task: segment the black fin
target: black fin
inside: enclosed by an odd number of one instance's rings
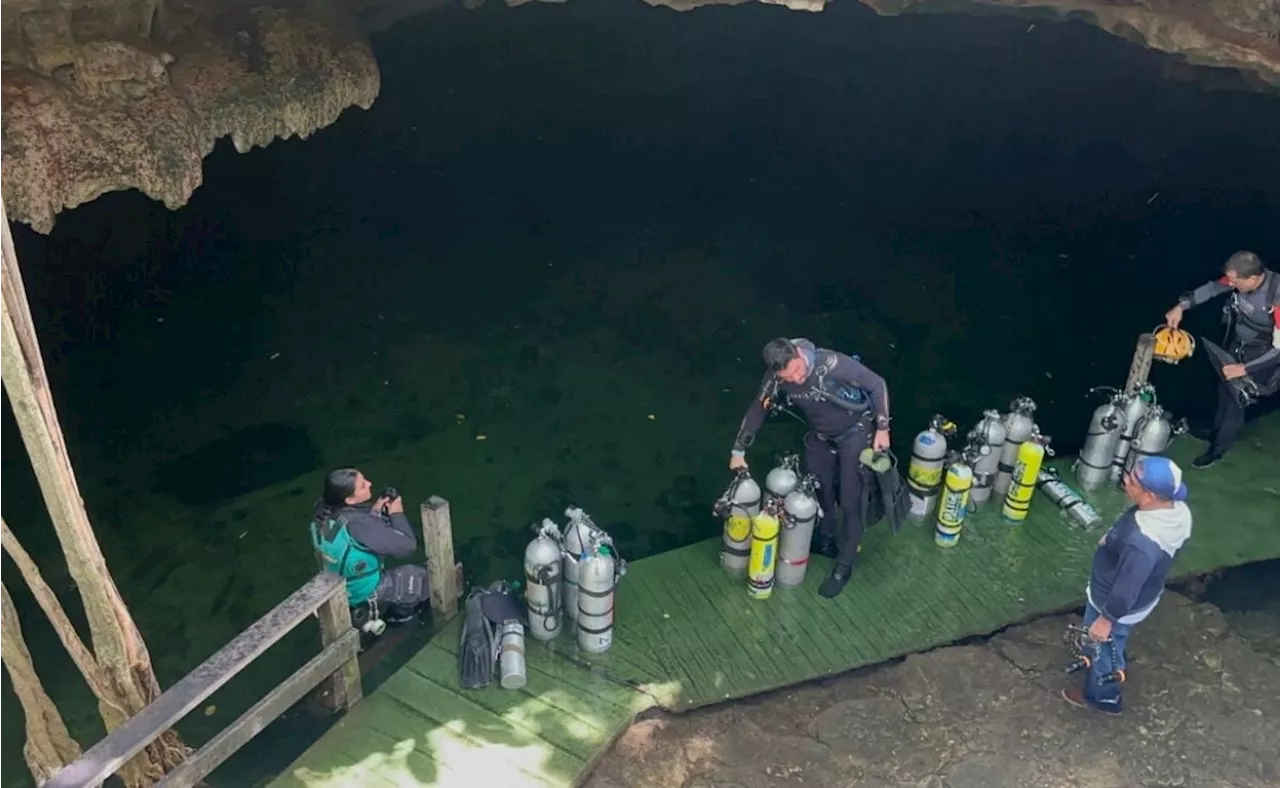
[[[465,604],[465,619],[462,626],[459,651],[459,664],[460,680],[463,687],[469,689],[476,689],[486,687],[491,683],[496,659],[492,626],[484,614],[481,594],[471,594]]]

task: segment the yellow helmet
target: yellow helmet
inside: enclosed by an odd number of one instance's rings
[[[1152,332],[1154,341],[1153,354],[1154,358],[1166,363],[1175,364],[1191,356],[1195,348],[1195,340],[1191,334],[1181,329],[1162,325]]]

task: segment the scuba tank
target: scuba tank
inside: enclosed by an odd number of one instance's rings
[[[781,457],[777,466],[770,470],[765,479],[765,489],[769,496],[784,499],[794,490],[799,482],[799,456],[795,454],[788,454]]]
[[[1008,523],[1019,524],[1025,520],[1029,512],[1032,496],[1046,455],[1053,455],[1048,446],[1051,438],[1040,434],[1038,427],[1033,424],[1031,433],[1019,446],[1016,462],[1002,508],[1002,516]]]
[[[752,520],[760,511],[761,493],[758,483],[751,477],[748,469],[744,467],[735,471],[733,480],[713,507],[713,513],[724,520],[722,549],[720,554],[722,567],[731,577],[746,574],[750,551]]]
[[[1089,423],[1083,445],[1073,467],[1076,479],[1085,490],[1095,490],[1103,486],[1110,477],[1110,471],[1116,450],[1116,445],[1120,441],[1124,422],[1125,394],[1111,387],[1094,387],[1089,393],[1101,391],[1110,393],[1109,398],[1094,410]]]
[[[611,538],[601,530],[595,529],[590,536],[578,565],[577,624],[577,637],[579,648],[586,653],[602,653],[608,651],[612,645],[615,593],[618,580],[625,573],[626,567],[625,562],[617,556]]]
[[[748,595],[753,599],[768,599],[771,595],[775,579],[782,503],[774,498],[765,503],[759,514],[752,518],[751,542],[748,571]]]
[[[1019,397],[1011,402],[1009,411],[1001,418],[1006,430],[1006,440],[998,464],[998,470],[993,486],[993,493],[1004,498],[1009,488],[1020,446],[1032,433],[1035,425],[1032,416],[1037,407],[1034,401],[1028,397]]]
[[[1167,450],[1174,436],[1181,434],[1186,430],[1184,419],[1176,426],[1169,420],[1163,407],[1158,404],[1152,404],[1137,425],[1130,449],[1125,461],[1124,470],[1131,470],[1141,457],[1162,453]]]
[[[907,482],[911,503],[909,515],[912,519],[921,520],[928,516],[935,502],[942,483],[944,462],[947,454],[947,437],[955,433],[956,425],[938,413],[932,419],[928,428],[917,435],[912,446],[912,456],[908,467]]]
[[[564,614],[570,619],[575,619],[578,613],[579,576],[580,562],[586,554],[596,534],[607,537],[581,508],[569,507],[564,511],[568,520],[563,533],[563,605]]]
[[[973,481],[968,500],[968,508],[975,511],[983,506],[991,496],[995,477],[1006,440],[1006,430],[997,410],[991,409],[983,412],[983,419],[968,433],[968,441],[972,444],[977,443],[986,447],[987,451],[980,454],[972,465]]]
[[[812,537],[817,520],[821,515],[821,509],[815,495],[818,484],[817,476],[806,474],[783,500],[782,530],[779,539],[777,566],[775,576],[776,584],[781,587],[792,587],[800,585],[806,576]]]
[[[987,445],[972,439],[963,452],[950,454],[936,519],[934,542],[940,547],[951,547],[957,544],[967,512],[975,476],[973,466]]]
[[[1056,470],[1049,468],[1042,468],[1038,474],[1037,487],[1075,524],[1085,529],[1091,528],[1101,521],[1101,515],[1069,486],[1060,479]]]
[[[519,689],[525,686],[527,681],[524,628],[518,619],[509,619],[503,622],[500,632],[499,653],[500,685],[506,689]]]
[[[559,529],[555,522],[546,517],[535,529],[536,536],[528,545],[524,554],[525,600],[528,613],[530,634],[537,640],[547,641],[556,637],[561,631],[563,607],[563,574],[564,558],[561,546],[563,539]],[[520,639],[523,644],[523,632]]]
[[[1155,392],[1153,386],[1144,383],[1135,390],[1125,394],[1123,404],[1124,418],[1120,440],[1116,445],[1110,472],[1110,479],[1114,484],[1120,481],[1140,422],[1155,401]]]

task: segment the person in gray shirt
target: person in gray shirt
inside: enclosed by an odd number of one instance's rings
[[[1181,296],[1176,305],[1165,314],[1165,322],[1172,328],[1178,327],[1186,311],[1225,294],[1231,294],[1224,308],[1224,317],[1231,327],[1227,350],[1236,360],[1221,367],[1222,382],[1219,386],[1217,409],[1207,450],[1191,462],[1194,468],[1206,468],[1218,462],[1233,445],[1244,422],[1248,402],[1238,395],[1238,388],[1227,381],[1251,380],[1257,397],[1272,395],[1280,388],[1280,274],[1268,269],[1254,252],[1239,251],[1229,257],[1224,265],[1222,277],[1208,282]]]
[[[389,569],[385,564],[386,557],[408,557],[417,552],[417,540],[412,526],[403,512],[403,503],[398,493],[390,487],[375,499],[370,481],[357,468],[334,469],[326,476],[322,497],[316,502],[310,529],[313,546],[322,568],[345,577],[349,604],[354,608],[369,604],[387,623],[405,623],[415,618],[419,609],[429,598],[429,573],[425,563],[406,563]]]

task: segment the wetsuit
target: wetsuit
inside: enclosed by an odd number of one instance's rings
[[[1234,291],[1225,277],[1206,283],[1183,295],[1178,302],[1184,312],[1226,293],[1231,293],[1230,300],[1224,309],[1225,316],[1233,323],[1233,331],[1227,348],[1245,367],[1249,375],[1257,383],[1261,397],[1274,393],[1280,385],[1280,273],[1264,269],[1264,279],[1259,287],[1247,294]],[[1231,448],[1244,422],[1246,406],[1236,399],[1230,386],[1223,382],[1219,385],[1217,409],[1213,427],[1212,452],[1221,455]]]
[[[836,564],[851,568],[863,535],[862,508],[862,478],[858,454],[868,445],[875,429],[888,429],[890,421],[887,386],[883,378],[852,357],[835,351],[817,348],[809,340],[795,339],[795,344],[808,365],[809,375],[803,383],[794,384],[779,380],[772,372],[766,373],[760,393],[748,408],[733,446],[733,453],[741,456],[750,445],[765,419],[774,398],[781,396],[803,415],[810,429],[804,438],[806,467],[819,478],[818,492],[823,514],[819,527],[820,538],[834,540],[837,499],[844,523]]]
[[[385,514],[373,511],[370,503],[344,507],[332,513],[332,520],[345,520],[348,533],[358,544],[369,552],[381,557],[402,557],[414,554],[418,547],[414,531],[407,517],[402,512]],[[406,564],[381,571],[373,597],[381,608],[390,608],[389,613],[394,617],[410,615],[429,598],[428,570],[423,564]]]

